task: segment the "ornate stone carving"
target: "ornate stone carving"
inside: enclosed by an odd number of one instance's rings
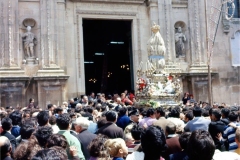
[[[175,43],[176,55],[177,59],[179,56],[183,56],[185,55],[185,51],[184,42],[186,42],[187,38],[186,40],[186,36],[182,33],[182,28],[179,26],[177,29],[176,33],[175,34]]]

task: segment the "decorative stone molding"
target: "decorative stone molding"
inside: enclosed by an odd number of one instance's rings
[[[145,0],[71,0],[69,1],[76,2],[88,2],[92,3],[90,2],[94,3],[98,2],[103,3],[122,3],[137,4],[141,4],[145,3]]]
[[[188,0],[173,0],[172,3],[172,7],[175,8],[187,8],[188,6]]]
[[[101,15],[113,15],[128,16],[136,16],[137,14],[138,13],[130,12],[116,12],[102,11],[92,11],[92,10],[90,11],[77,9],[76,12],[79,14],[86,14]]]

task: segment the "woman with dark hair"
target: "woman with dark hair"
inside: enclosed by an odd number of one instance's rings
[[[163,160],[162,156],[161,158],[163,152],[165,152],[166,148],[167,148],[165,135],[163,130],[160,127],[156,126],[149,126],[141,135],[141,143],[142,151],[144,152],[140,152],[136,151],[131,154],[128,155],[126,159],[127,160]]]
[[[90,153],[90,157],[91,156],[89,160],[110,160],[109,155],[107,151],[107,149],[104,145],[106,141],[107,139],[108,141],[108,137],[104,135],[99,134],[95,139],[94,138],[90,144],[89,143],[88,149]]]
[[[58,134],[54,134],[50,136],[47,142],[47,148],[53,147],[54,146],[58,146],[64,148],[62,149],[66,149],[68,147],[68,143],[66,139],[63,135]]]

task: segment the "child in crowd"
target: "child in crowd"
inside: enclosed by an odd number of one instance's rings
[[[107,150],[111,157],[113,157],[113,160],[124,160],[123,157],[125,157],[128,153],[128,149],[123,139],[119,138],[114,138],[116,139],[108,139],[105,143],[105,147],[106,145]]]

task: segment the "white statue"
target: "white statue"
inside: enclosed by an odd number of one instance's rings
[[[150,61],[157,70],[159,73],[159,70],[163,69],[165,65],[165,61],[164,56],[166,52],[166,50],[165,45],[160,33],[160,26],[155,24],[151,27],[153,34],[149,40],[148,41],[147,48],[149,59]]]
[[[23,37],[24,48],[25,54],[29,57],[34,57],[34,45],[38,44],[37,43],[36,37],[31,31],[31,26],[27,26],[27,32],[23,34],[22,39]]]
[[[185,41],[186,43],[186,36],[182,33],[182,29],[183,28],[179,27],[178,26],[177,31],[175,34],[175,39],[176,57],[178,58],[180,56],[184,55],[185,50],[184,43]]]

